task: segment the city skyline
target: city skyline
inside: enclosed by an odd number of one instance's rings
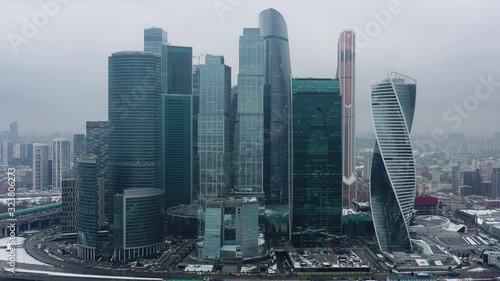
[[[95,32],[95,24],[106,24],[110,19],[98,15],[94,16],[95,22],[87,24],[78,37],[63,44],[67,50],[59,59],[53,60],[53,66],[47,74],[40,70],[41,63],[36,57],[52,57],[54,53],[46,45],[60,43],[53,37],[64,33],[66,28],[78,28],[78,20],[69,23],[69,18],[79,19],[89,11],[86,3],[61,6],[60,12],[26,44],[20,45],[18,54],[14,52],[7,37],[1,51],[12,52],[13,56],[6,57],[0,71],[5,82],[4,95],[13,101],[14,106],[0,109],[13,116],[12,120],[19,120],[21,133],[37,131],[62,131],[83,132],[85,120],[106,120],[106,56],[119,49],[142,50],[141,33],[145,27],[156,26],[167,30],[176,44],[193,46],[193,54],[211,53],[224,55],[227,64],[234,69],[238,68],[238,38],[243,27],[256,25],[255,15],[261,10],[273,6],[283,14],[289,26],[291,60],[294,64],[293,77],[334,77],[336,64],[335,41],[342,30],[359,28],[366,36],[365,28],[369,22],[377,22],[372,13],[380,15],[382,10],[387,11],[387,3],[383,1],[372,1],[367,5],[344,3],[343,9],[327,9],[336,5],[318,1],[303,12],[294,4],[276,2],[272,5],[256,1],[243,3],[224,13],[222,21],[217,10],[209,3],[200,4],[205,12],[189,11],[207,22],[203,26],[195,25],[191,27],[185,24],[187,19],[180,18],[168,8],[170,4],[140,4],[128,2],[120,6],[116,13],[133,18],[133,24],[123,22],[112,13],[111,19],[119,20],[122,26],[109,28],[114,37],[100,40],[107,32]],[[427,8],[426,4],[399,0],[399,12],[392,14],[388,25],[382,26],[376,36],[368,37],[368,42],[357,55],[357,61],[365,66],[358,69],[356,85],[358,110],[357,126],[359,134],[371,132],[369,113],[369,82],[384,74],[386,67],[407,73],[419,80],[422,94],[419,98],[424,106],[416,110],[428,113],[415,123],[415,133],[429,133],[434,129],[442,129],[446,132],[466,132],[490,135],[473,125],[485,121],[494,108],[493,104],[498,98],[492,95],[487,102],[480,101],[480,110],[469,111],[459,122],[454,111],[454,104],[463,104],[481,83],[478,76],[488,80],[489,75],[496,81],[494,61],[498,54],[492,50],[500,44],[487,35],[500,25],[492,17],[484,16],[495,10],[496,2],[476,1],[473,7],[479,11],[477,15],[468,13],[467,4],[460,7],[445,20],[437,16],[430,16],[424,20],[413,19]],[[8,3],[6,18],[9,25],[0,28],[0,34],[21,33],[22,17],[31,18],[32,14],[41,8],[36,5],[25,5],[21,3]],[[27,88],[7,70],[14,67],[24,71],[31,83]],[[45,110],[44,104],[59,103],[64,104],[75,101],[82,106],[77,108],[65,107],[51,108],[53,114]],[[228,34],[219,41],[205,35],[204,28],[214,28],[221,34]],[[81,82],[67,76],[76,63],[82,66],[75,74],[93,83]],[[307,24],[303,24],[298,18],[299,13],[319,13]],[[436,15],[445,11],[445,2],[433,6],[426,14]],[[32,105],[36,109],[32,113],[20,115],[22,111],[17,109]],[[148,19],[133,15],[135,9],[152,14]],[[113,3],[98,4],[94,9],[105,12]],[[68,116],[50,123],[46,118],[52,114]],[[185,4],[177,2],[178,14],[190,8]],[[442,116],[448,109],[454,114],[447,115],[454,121],[446,122]],[[320,36],[306,32],[312,25],[316,26]],[[484,47],[473,43],[484,38],[490,38]],[[11,120],[0,120],[0,127],[7,128]],[[85,40],[81,47],[68,48],[81,40]],[[467,71],[460,72],[457,65],[468,65]],[[172,16],[156,17],[161,10]],[[460,36],[468,32],[471,37],[466,40]],[[461,21],[465,16],[471,20],[470,24]],[[430,129],[426,124],[437,120]],[[233,84],[238,73],[233,72]],[[453,75],[440,75],[440,73],[453,73]],[[33,73],[43,73],[34,78]],[[31,86],[38,88],[35,94]],[[421,25],[435,28],[421,28]],[[418,43],[426,41],[434,44]],[[58,81],[55,77],[65,78]],[[74,56],[78,52],[84,55]],[[341,14],[349,14],[349,18]]]

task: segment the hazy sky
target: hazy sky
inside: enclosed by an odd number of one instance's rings
[[[107,120],[107,59],[111,53],[123,50],[143,50],[143,28],[154,26],[167,30],[169,42],[175,45],[192,45],[194,54],[222,54],[231,68],[234,85],[238,71],[238,39],[244,27],[257,27],[259,11],[272,7],[281,12],[288,24],[292,71],[294,77],[334,77],[337,63],[336,53],[338,36],[343,29],[355,29],[359,40],[365,33],[356,62],[356,93],[358,134],[372,131],[369,101],[370,81],[384,79],[387,70],[397,71],[417,79],[417,108],[415,113],[413,133],[419,134],[441,129],[445,132],[460,132],[489,136],[500,129],[499,114],[500,102],[500,19],[498,15],[500,0],[430,0],[426,1],[406,0],[334,0],[301,1],[291,0],[120,0],[42,0],[38,1],[18,0],[0,0],[0,96],[0,130],[6,130],[10,121],[19,120],[20,133],[54,131],[84,132],[85,120]],[[488,86],[482,86],[479,77],[494,81]],[[466,107],[459,114],[453,106],[466,103]],[[41,3],[51,3],[48,14]],[[36,30],[28,27],[34,23]]]

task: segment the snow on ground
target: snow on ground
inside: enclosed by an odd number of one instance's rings
[[[16,257],[16,263],[32,264],[37,265],[48,265],[46,264],[41,262],[30,256],[26,251],[23,246],[23,244],[26,239],[22,237],[16,237],[16,250],[15,249]],[[8,238],[9,237],[5,237],[0,239],[0,260],[3,261],[7,261],[7,256],[9,252],[5,247],[7,246]]]
[[[476,268],[470,269],[469,272],[478,272],[487,271],[488,269],[480,267],[478,267]]]

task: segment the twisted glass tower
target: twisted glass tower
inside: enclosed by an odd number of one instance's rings
[[[392,71],[386,79],[371,84],[371,104],[376,140],[373,154],[370,191],[373,222],[378,243],[381,250],[388,252],[406,250],[412,250],[408,228],[412,215],[416,190],[415,173],[415,163],[413,155],[411,142],[409,136],[411,130],[415,107],[416,87],[416,81],[409,77]]]
[[[290,156],[291,152],[290,143],[290,127],[291,75],[290,56],[286,21],[281,14],[274,9],[268,9],[263,11],[259,15],[259,22],[260,34],[264,37],[265,59],[264,84],[264,144],[263,173],[264,183],[263,187],[266,199],[266,204],[288,204],[288,197],[290,182]]]

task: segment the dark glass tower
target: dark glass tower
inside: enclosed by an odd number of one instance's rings
[[[162,243],[162,238],[158,239],[164,231],[161,221],[152,222],[133,215],[139,212],[126,213],[121,204],[114,204],[120,201],[117,196],[126,201],[128,196],[123,195],[128,189],[133,189],[136,195],[141,188],[150,193],[160,197],[164,200],[161,182],[161,118],[161,95],[162,91],[161,68],[162,64],[160,57],[151,53],[132,51],[113,53],[109,58],[109,65],[108,102],[109,106],[108,169],[108,187],[115,196],[112,205],[113,215],[110,219],[110,228],[114,243],[114,259],[119,260],[132,259],[146,254],[158,248]],[[135,220],[143,221],[140,231],[147,234],[155,233],[153,240],[143,240],[131,242],[123,237],[118,233],[123,233],[123,223],[129,223]],[[156,200],[149,203],[148,209],[155,208],[159,210],[164,210],[164,204],[156,205]],[[139,234],[125,233],[129,238]],[[114,218],[123,218],[123,221],[114,221]],[[150,191],[157,188],[158,192]]]
[[[192,130],[191,126],[192,116],[191,111],[192,95],[162,95],[162,161],[164,164],[163,170],[165,179],[164,183],[165,187],[166,209],[182,204],[191,204],[192,182]]]
[[[293,177],[290,207],[291,227],[291,240],[302,247],[302,243],[315,243],[322,242],[336,235],[341,235],[342,207],[342,102],[340,91],[339,80],[335,79],[293,79],[293,85]]]
[[[167,46],[167,94],[162,96],[162,157],[164,182],[166,205],[166,209],[182,204],[190,204],[192,193],[192,92],[192,47],[170,46]]]
[[[73,136],[73,155],[72,159],[73,167],[73,174],[76,176],[74,177],[78,176],[77,170],[77,159],[82,155],[86,154],[87,152],[86,142],[86,138],[85,134],[76,134],[74,135]]]
[[[415,107],[416,91],[416,81],[409,77],[392,71],[386,79],[371,84],[371,101],[372,115],[375,128],[376,140],[372,161],[371,182],[370,191],[372,215],[376,236],[380,249],[387,252],[408,250],[412,249],[408,228],[412,217],[416,190],[415,163],[412,147],[409,135],[411,131]]]
[[[78,194],[77,199],[77,224],[78,236],[77,240],[78,244],[78,254],[80,258],[90,260],[96,260],[98,253],[98,233],[99,227],[98,223],[99,219],[98,207],[98,198],[99,194],[98,185],[98,167],[95,155],[82,155],[77,160],[77,168],[79,176],[77,180],[77,190]]]
[[[107,185],[106,182],[108,159],[108,145],[109,125],[108,121],[86,121],[87,154],[93,154],[96,158],[97,171],[99,188],[105,192],[99,196],[105,198],[100,198],[101,205],[100,208],[102,208],[101,212],[103,212],[104,221],[109,222],[113,214],[112,207],[112,203],[114,194]]]
[[[291,72],[287,25],[282,15],[277,11],[273,9],[268,9],[261,12],[259,16],[259,22],[260,34],[264,37],[265,55],[264,94],[264,165],[263,169],[264,183],[264,191],[266,199],[266,204],[288,204],[288,197],[290,182],[290,152],[290,122],[291,88]]]

